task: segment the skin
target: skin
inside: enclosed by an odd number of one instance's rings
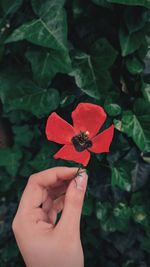
[[[27,267],[84,267],[84,259],[80,236],[80,221],[83,202],[87,184],[87,175],[84,170],[78,177],[74,178],[77,172],[77,168],[60,167],[56,167],[32,175],[29,179],[26,187],[24,191],[15,217],[12,226],[17,243]],[[56,224],[57,214],[62,211],[61,217]]]

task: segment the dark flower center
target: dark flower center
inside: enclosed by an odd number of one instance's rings
[[[89,138],[88,134],[85,132],[79,132],[81,133],[77,135],[72,138],[72,140],[71,140],[75,148],[78,152],[82,152],[83,151],[89,147],[93,146],[92,145],[92,141]]]

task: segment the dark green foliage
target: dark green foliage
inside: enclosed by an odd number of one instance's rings
[[[103,106],[108,115],[106,125],[114,122],[116,130],[111,147],[111,152],[107,154],[93,155],[87,168],[89,175],[89,185],[85,200],[81,225],[82,239],[85,255],[85,267],[150,267],[150,261],[150,164],[150,54],[148,50],[150,38],[150,0],[145,0],[54,0],[0,0],[0,147],[0,267],[20,267],[24,266],[12,235],[11,228],[11,222],[14,215],[22,192],[30,175],[47,168],[61,165],[74,166],[77,164],[53,159],[53,154],[59,149],[59,145],[47,141],[44,132],[46,120],[49,114],[54,111],[71,123],[71,112],[79,102],[86,102],[95,103]]]

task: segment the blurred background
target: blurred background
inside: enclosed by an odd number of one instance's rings
[[[85,256],[85,267],[150,267],[150,136],[150,11],[150,0],[132,0],[9,0],[0,0],[0,267],[23,267],[24,265],[12,234],[11,225],[20,197],[29,177],[32,173],[56,166],[76,166],[73,162],[53,159],[53,155],[60,146],[46,140],[45,131],[46,120],[51,112],[55,111],[66,120],[71,123],[71,112],[79,102],[88,102],[100,105],[105,109],[107,116],[103,129],[114,123],[115,127],[115,135],[109,153],[93,154],[87,168],[89,173],[89,183],[84,204],[81,225],[82,240]]]

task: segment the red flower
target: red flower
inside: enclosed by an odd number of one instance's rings
[[[97,105],[88,103],[80,103],[72,113],[73,126],[64,120],[54,112],[49,116],[46,127],[46,131],[47,139],[54,142],[65,145],[54,155],[54,158],[61,158],[67,160],[71,160],[84,165],[85,167],[88,163],[90,158],[90,152],[99,153],[105,152],[109,152],[109,148],[113,137],[114,129],[114,125],[112,125],[101,133],[96,135],[102,126],[106,119],[106,114],[103,108]]]

